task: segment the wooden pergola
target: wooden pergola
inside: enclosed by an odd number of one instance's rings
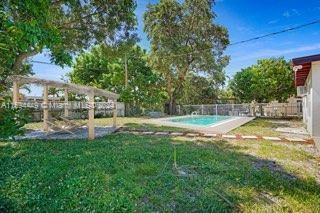
[[[116,127],[117,109],[117,105],[116,105],[119,95],[111,92],[93,87],[74,84],[50,80],[41,79],[33,77],[22,76],[18,75],[15,75],[10,78],[13,82],[13,104],[17,105],[19,101],[19,89],[22,85],[27,84],[32,84],[41,85],[43,88],[43,112],[44,130],[49,132],[48,124],[49,114],[48,95],[49,87],[60,88],[64,89],[64,98],[65,106],[69,105],[68,104],[68,92],[72,92],[76,94],[84,95],[88,96],[89,105],[88,110],[88,139],[91,140],[95,138],[94,125],[94,97],[97,96],[103,97],[113,101],[114,104],[113,109],[113,127]],[[69,115],[68,109],[66,106],[64,109],[64,114],[67,118]]]

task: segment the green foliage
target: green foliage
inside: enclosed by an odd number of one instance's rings
[[[50,52],[51,61],[59,66],[70,65],[72,61],[72,55],[87,48],[96,42],[115,41],[118,39],[133,39],[136,37],[128,32],[134,29],[136,22],[134,11],[136,5],[134,0],[116,0],[112,1],[98,0],[79,1],[75,0],[54,1],[48,0],[37,1],[33,0],[2,0],[0,4],[0,44],[2,44],[0,50],[0,85],[6,83],[7,76],[14,74],[26,74],[30,73],[30,69],[24,71],[23,66],[26,59],[43,51],[44,50]]]
[[[266,59],[258,60],[257,64],[246,68],[237,73],[236,74],[230,84],[230,87],[234,95],[238,98],[243,102],[249,102],[253,101],[262,102],[268,102],[273,100],[277,100],[282,103],[295,94],[294,82],[293,73],[291,69],[290,64],[283,58],[272,58]]]
[[[151,50],[150,61],[153,68],[162,74],[166,81],[167,92],[169,97],[170,107],[170,112],[172,113],[175,100],[182,96],[185,85],[186,87],[187,76],[191,73],[195,75],[204,74],[218,85],[223,83],[224,79],[224,74],[223,69],[228,63],[228,58],[222,54],[229,42],[227,29],[219,25],[214,23],[215,15],[212,9],[213,1],[207,0],[186,0],[181,3],[176,0],[160,0],[157,4],[149,5],[147,10],[144,16],[145,30],[151,42]]]
[[[162,89],[163,82],[159,75],[152,70],[147,64],[147,56],[145,50],[143,50],[138,46],[133,46],[127,43],[115,46],[105,45],[100,45],[93,47],[90,52],[83,53],[76,58],[76,61],[72,71],[69,75],[72,82],[87,85],[89,85],[108,90],[120,94],[120,101],[133,105],[146,107],[150,108],[162,104],[165,94]],[[125,61],[127,58],[128,82],[128,87],[125,86]]]
[[[28,116],[26,110],[22,108],[14,108],[8,101],[2,102],[0,100],[0,138],[3,139],[14,138],[14,136],[21,135],[24,133],[24,126],[27,122],[28,120]]]
[[[182,104],[212,104],[213,100],[218,98],[219,92],[220,91],[216,84],[209,79],[203,76],[191,75],[186,78],[186,81],[185,86],[183,92],[182,98],[179,99],[179,103]]]

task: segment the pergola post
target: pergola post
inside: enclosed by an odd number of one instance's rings
[[[94,93],[93,91],[88,95],[89,97],[89,101],[88,118],[88,138],[89,140],[93,140],[95,138],[94,125]]]
[[[13,105],[16,106],[17,106],[19,99],[19,85],[18,81],[14,80],[13,83]]]
[[[88,139],[95,139],[94,118],[94,97],[99,96],[110,99],[114,100],[113,117],[113,126],[116,127],[117,107],[116,103],[119,96],[118,94],[114,93],[104,90],[88,86],[79,85],[68,83],[42,79],[31,77],[16,75],[14,75],[9,78],[13,80],[13,103],[18,105],[19,97],[19,85],[26,84],[33,84],[42,85],[43,89],[43,101],[42,105],[43,111],[43,122],[44,120],[43,130],[48,131],[50,126],[56,124],[51,124],[49,121],[49,103],[48,99],[49,87],[58,88],[65,88],[64,92],[65,96],[64,103],[68,105],[68,93],[73,92],[77,94],[86,95],[88,96],[89,103],[88,106]],[[68,116],[69,112],[68,113],[69,107],[65,107],[64,112],[65,116]],[[56,125],[59,129],[59,124]]]
[[[49,91],[48,85],[44,85],[43,90],[43,115],[44,127],[43,125],[44,131],[46,131],[47,133],[48,129],[48,122],[47,124],[49,115],[48,96],[48,89]]]
[[[67,117],[69,116],[69,113],[68,106],[69,108],[68,103],[68,90],[66,87],[64,90],[64,116]]]
[[[113,111],[113,127],[116,127],[117,125],[116,118],[117,120],[117,99],[113,99],[113,103],[114,101],[113,106],[114,104]]]

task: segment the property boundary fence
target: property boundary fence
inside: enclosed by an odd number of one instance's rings
[[[68,107],[68,111],[71,118],[76,119],[88,119],[88,113],[87,102],[75,101],[69,101],[66,107],[65,102],[61,101],[50,101],[48,105],[49,109],[50,116],[55,117],[59,117],[64,115],[64,109]],[[29,111],[30,115],[30,121],[34,122],[38,122],[43,120],[43,103],[38,101],[31,101],[25,102],[21,101],[23,102],[19,102],[19,106],[25,108]],[[106,102],[95,102],[95,118],[104,117],[112,117],[112,109],[110,103]],[[124,104],[121,102],[117,102],[117,112],[118,116],[124,116]]]
[[[303,107],[301,102],[294,103],[256,103],[234,104],[222,104],[200,105],[177,105],[177,115],[189,115],[193,114],[202,115],[217,115],[230,116],[257,117],[280,118],[299,118],[303,116]],[[87,109],[82,108],[78,109],[69,106],[72,105],[81,103],[79,102],[70,102],[68,107],[70,116],[75,119],[84,119],[88,116]],[[112,111],[103,105],[99,106],[102,103],[96,102],[95,117],[109,117],[112,115]],[[43,117],[43,110],[38,108],[33,108],[29,108],[31,115],[31,121],[41,121]],[[63,116],[64,108],[63,102],[56,102],[56,104],[61,104],[61,107],[55,108],[50,109],[50,114],[55,117]],[[124,116],[124,104],[120,102],[117,103],[118,116]],[[37,104],[41,104],[39,101]]]
[[[302,105],[301,101],[296,103],[261,103],[239,104],[222,104],[200,105],[178,105],[177,110],[178,115],[189,115],[193,114],[204,115],[214,115],[235,116],[260,117],[281,118],[298,117],[302,117],[303,113]]]

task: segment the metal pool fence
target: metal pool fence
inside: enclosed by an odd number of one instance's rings
[[[193,114],[202,115],[218,115],[231,116],[258,117],[281,118],[287,118],[302,117],[303,113],[302,102],[296,102],[294,103],[273,103],[229,104],[221,104],[199,105],[178,105],[176,111],[176,115],[189,115]],[[72,107],[77,105],[83,102],[73,102],[69,101],[69,113],[72,118],[77,119],[84,119],[88,117],[87,109],[82,108]],[[104,102],[100,103],[96,103],[95,115],[98,119],[98,117],[111,117],[112,111],[100,104],[104,104]],[[33,107],[28,107],[31,117],[31,121],[41,121],[43,117],[43,111],[41,108]],[[52,108],[50,110],[50,114],[55,117],[63,116],[65,105],[64,107],[64,102],[50,102],[50,104],[57,104],[62,107]],[[117,103],[118,116],[124,116],[124,104],[120,102]],[[28,104],[35,104],[35,106],[41,105],[41,102],[28,102]],[[135,116],[141,116],[141,113],[137,113],[133,112],[132,115]],[[159,111],[159,118],[165,113]],[[150,116],[150,114],[145,112],[146,115]]]
[[[302,112],[302,105],[300,101],[296,103],[266,103],[244,104],[223,104],[201,105],[181,105],[177,106],[177,115],[189,115],[193,114],[202,115],[213,115],[236,116],[262,117],[279,118],[302,117],[303,113]]]

